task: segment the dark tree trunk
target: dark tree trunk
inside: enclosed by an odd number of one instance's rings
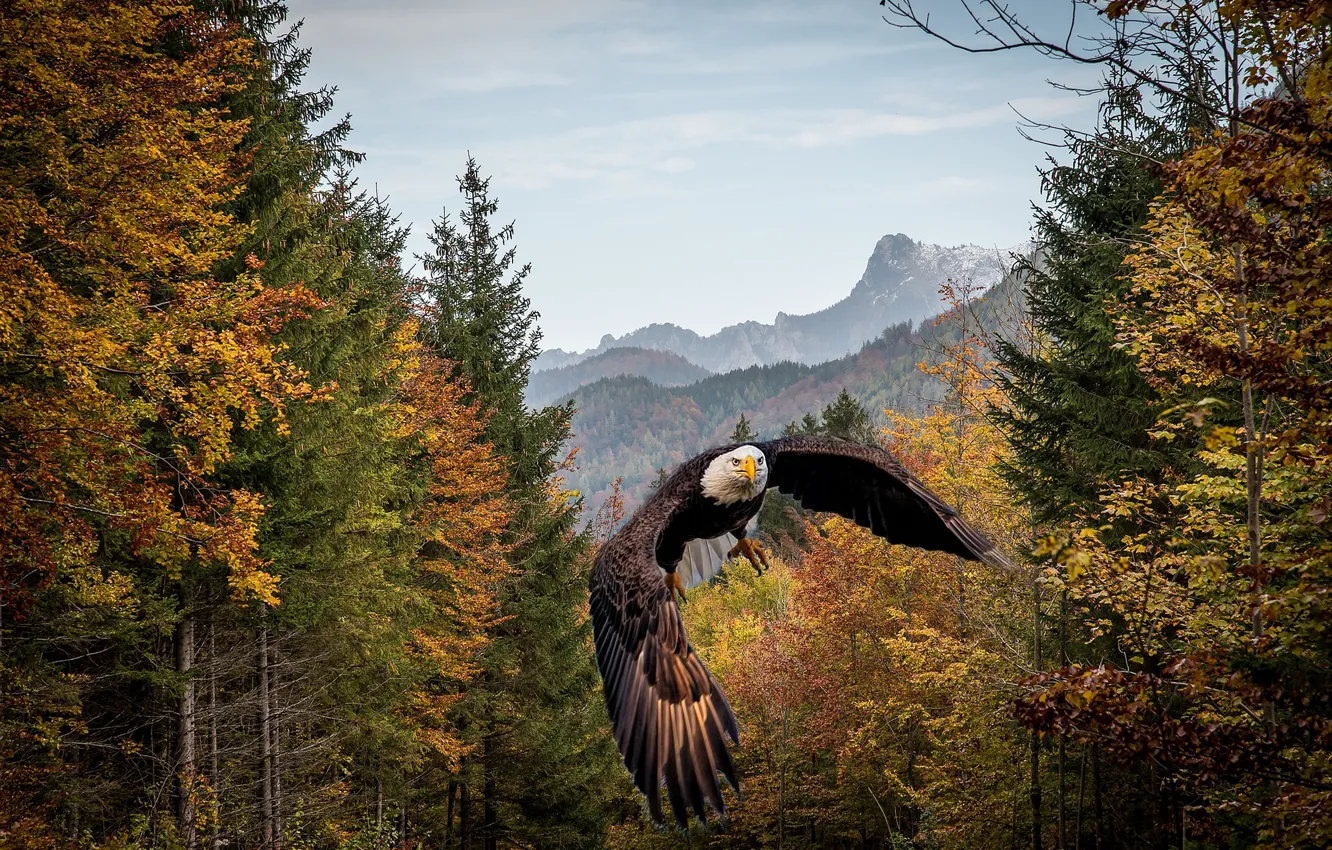
[[[198,840],[196,796],[197,788],[196,716],[196,686],[193,678],[194,658],[194,619],[189,607],[188,597],[183,597],[185,610],[176,630],[176,649],[177,671],[183,679],[178,707],[177,754],[177,805],[178,827],[181,840],[187,850],[198,850]]]
[[[1092,768],[1093,800],[1095,823],[1094,837],[1096,850],[1102,850],[1108,846],[1103,837],[1103,813],[1102,790],[1099,759],[1099,746],[1093,746],[1092,753]]]
[[[447,805],[446,825],[444,846],[445,850],[452,850],[452,841],[453,833],[455,800],[459,784],[455,781],[450,781],[447,792],[448,796]]]
[[[257,655],[259,736],[260,742],[260,846],[264,850],[274,850],[274,804],[272,778],[273,774],[271,715],[268,643],[267,628],[260,628],[258,635]]]
[[[483,809],[484,817],[484,850],[497,850],[498,826],[496,805],[496,783],[494,763],[494,733],[493,728],[486,736],[484,740],[484,805]]]
[[[1030,798],[1032,813],[1032,831],[1031,836],[1032,850],[1042,850],[1042,799],[1040,779],[1040,737],[1034,729],[1031,734],[1030,765]],[[1040,671],[1043,665],[1041,642],[1041,615],[1039,583],[1033,580],[1033,670]]]
[[[283,821],[282,758],[281,738],[282,726],[282,715],[278,698],[279,687],[278,668],[270,660],[270,696],[271,704],[270,715],[272,719],[271,726],[272,741],[271,746],[272,760],[273,814],[273,850],[283,850]]]
[[[460,792],[460,847],[464,850],[472,850],[472,836],[473,828],[471,812],[470,784],[467,780],[467,769],[466,760],[464,760],[462,773],[463,779]]]
[[[215,623],[210,619],[208,628],[209,648],[209,692],[208,690],[210,779],[214,810],[211,842],[212,850],[221,850],[223,844],[221,823],[222,782],[221,777],[218,739],[217,664],[215,630]]]

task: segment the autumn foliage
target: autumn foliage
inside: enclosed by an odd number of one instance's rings
[[[402,728],[410,752],[436,754],[447,768],[467,750],[448,710],[478,671],[476,661],[497,621],[495,588],[508,573],[500,540],[509,522],[504,470],[485,437],[486,411],[417,337],[412,284],[395,266],[393,232],[373,201],[313,186],[314,146],[302,123],[282,125],[282,111],[309,104],[280,89],[282,47],[264,41],[281,7],[231,15],[200,4],[36,1],[7,4],[0,14],[0,567],[0,624],[3,630],[0,844],[23,847],[104,841],[198,846],[204,835],[257,835],[274,847],[297,809],[320,815],[309,836],[352,835],[362,815],[347,803],[342,767],[355,748],[344,731],[329,735],[330,680],[307,682],[318,657],[303,634],[317,637],[324,655],[345,650],[352,635],[328,630],[346,617],[377,625],[355,631],[364,662],[394,684],[373,709]],[[324,514],[331,547],[317,556],[344,566],[318,610],[310,588],[322,581],[290,548],[295,510]],[[360,473],[359,491],[309,502],[330,467],[324,458]],[[277,198],[254,199],[251,176],[288,180],[297,177]],[[225,725],[245,715],[261,718],[262,743]],[[274,232],[303,217],[328,221],[317,231]],[[311,330],[321,328],[333,355],[311,358]],[[244,212],[264,203],[284,209],[262,220]],[[268,113],[253,110],[255,90],[268,91]],[[240,788],[263,785],[262,806]],[[177,812],[163,822],[153,798]],[[142,722],[122,722],[127,705]]]
[[[1108,33],[1104,101],[1096,130],[1067,134],[1068,157],[1042,172],[1049,205],[1036,218],[1042,249],[984,298],[958,280],[941,286],[949,311],[933,329],[898,328],[857,356],[862,387],[901,391],[873,412],[845,388],[825,409],[783,413],[787,429],[880,443],[1022,563],[1014,572],[888,545],[854,524],[770,497],[758,529],[782,555],[762,576],[741,562],[690,593],[683,612],[691,640],[727,690],[743,730],[736,754],[744,786],[724,830],[675,834],[652,829],[613,752],[592,662],[584,585],[596,542],[614,533],[655,467],[643,458],[585,459],[569,444],[570,406],[530,408],[525,394],[541,340],[509,226],[474,159],[459,178],[460,212],[437,220],[419,278],[405,270],[406,233],[384,201],[355,187],[345,121],[315,130],[332,109],[331,91],[299,89],[309,57],[281,27],[282,3],[20,0],[0,5],[0,848],[407,848],[582,847],[1139,848],[1326,847],[1332,840],[1332,663],[1327,635],[1332,567],[1332,202],[1332,33],[1325,3],[1117,1],[1097,7]],[[648,431],[670,457],[693,450],[671,436],[757,438],[730,377],[718,375],[639,418],[593,412],[592,427]],[[817,368],[788,364],[743,373],[752,386],[812,382]],[[589,518],[567,479],[606,496]]]

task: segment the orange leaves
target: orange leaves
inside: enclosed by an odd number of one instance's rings
[[[476,403],[465,403],[466,387],[460,379],[451,378],[449,364],[419,352],[414,359],[418,366],[403,385],[400,428],[419,443],[431,467],[429,498],[418,520],[430,540],[446,548],[451,554],[485,561],[498,560],[504,551],[496,541],[507,527],[511,512],[503,495],[505,477],[501,461],[484,439],[484,421]]]
[[[946,555],[891,546],[851,522],[824,517],[805,531],[810,547],[797,564],[777,563],[761,578],[746,566],[730,565],[716,585],[697,589],[683,612],[692,638],[725,687],[745,731],[738,755],[746,780],[746,799],[734,808],[732,828],[738,843],[774,845],[779,822],[809,817],[830,835],[865,830],[864,805],[896,815],[888,831],[910,834],[918,828],[910,813],[927,804],[934,816],[931,838],[944,847],[980,846],[995,834],[990,819],[1019,781],[1012,767],[1021,761],[1016,741],[1001,719],[1014,682],[1028,670],[1017,612],[1025,609],[1026,585]],[[951,401],[924,415],[889,414],[894,451],[946,499],[963,498],[962,512],[1000,539],[1019,537],[1021,516],[992,468],[1004,455],[1005,444],[979,413],[990,399],[987,362],[976,339],[947,350],[934,369],[955,393]]]
[[[271,415],[281,427],[284,404],[313,394],[300,373],[282,361],[272,336],[290,319],[322,305],[303,289],[265,290],[255,268],[233,280],[216,280],[211,269],[234,253],[246,230],[221,209],[240,191],[245,161],[238,149],[246,124],[230,119],[221,103],[253,68],[246,41],[174,4],[23,0],[0,15],[0,114],[4,116],[0,148],[0,334],[0,509],[7,517],[0,541],[12,580],[22,573],[29,586],[63,565],[85,561],[105,533],[125,532],[135,552],[161,563],[174,576],[189,558],[224,566],[236,597],[275,603],[276,582],[256,556],[254,535],[262,508],[250,493],[221,493],[206,480],[231,453],[234,426],[252,428]],[[157,49],[169,37],[180,50]]]
[[[450,377],[450,364],[428,354],[404,337],[399,337],[396,361],[401,367],[402,389],[392,409],[398,436],[414,444],[425,467],[426,496],[412,520],[423,544],[418,553],[419,584],[433,609],[427,623],[413,632],[410,651],[430,667],[427,682],[411,692],[405,711],[419,743],[444,759],[449,770],[455,770],[459,759],[468,750],[448,712],[480,670],[477,661],[500,623],[499,588],[515,574],[506,558],[512,547],[504,539],[514,512],[505,490],[507,478],[501,461],[484,437],[485,421],[476,402],[466,403],[467,388],[461,380]]]

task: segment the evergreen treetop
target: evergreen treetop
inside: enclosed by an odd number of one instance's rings
[[[759,435],[752,428],[751,423],[742,412],[732,432],[729,437],[730,442],[737,443],[743,443],[757,440]]]

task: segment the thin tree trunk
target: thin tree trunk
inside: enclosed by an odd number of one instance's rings
[[[1060,850],[1064,850],[1066,842],[1066,791],[1065,787],[1066,765],[1066,738],[1060,734],[1058,745],[1057,764],[1057,779],[1058,783],[1057,800],[1057,823],[1058,833],[1056,841],[1056,845]]]
[[[1103,817],[1102,790],[1099,760],[1099,745],[1094,745],[1092,751],[1092,775],[1095,824],[1095,844],[1096,850],[1102,850],[1106,846],[1103,837]]]
[[[208,693],[209,731],[210,782],[214,809],[211,842],[212,850],[219,850],[223,847],[221,825],[222,787],[218,740],[217,663],[215,633],[215,623],[210,616],[208,628],[209,646],[209,689]]]
[[[383,790],[382,779],[376,778],[376,829],[377,833],[382,833],[383,825]]]
[[[444,844],[444,850],[452,850],[455,798],[458,788],[457,780],[449,782],[447,793],[448,794],[445,837]]]
[[[270,662],[270,698],[272,702],[271,714],[272,744],[273,828],[273,850],[282,850],[283,844],[282,754],[281,742],[282,722],[282,715],[278,698],[279,688],[279,668]]]
[[[472,827],[470,785],[466,778],[466,760],[463,760],[463,771],[464,777],[461,788],[460,811],[460,847],[464,850],[472,850]]]
[[[1083,813],[1085,797],[1086,777],[1086,748],[1084,744],[1080,750],[1080,760],[1078,798],[1076,815],[1075,838],[1074,850],[1081,850],[1081,842],[1083,823]]]
[[[177,672],[183,678],[178,707],[177,757],[178,825],[181,841],[188,850],[195,850],[198,846],[197,811],[195,795],[197,788],[196,715],[196,688],[193,676],[194,660],[194,620],[187,594],[181,601],[185,610],[176,631],[177,645]]]
[[[1042,799],[1040,779],[1040,738],[1034,729],[1031,734],[1030,765],[1030,799],[1032,811],[1032,850],[1042,850]],[[1043,665],[1041,642],[1040,599],[1040,583],[1033,578],[1033,670],[1040,671]]]
[[[1248,565],[1252,573],[1256,598],[1251,620],[1252,633],[1256,639],[1262,637],[1264,631],[1261,607],[1262,583],[1258,571],[1261,561],[1261,538],[1260,511],[1262,491],[1262,456],[1260,448],[1251,381],[1246,373],[1241,384],[1245,442],[1247,511],[1246,526],[1249,558]],[[1242,252],[1237,248],[1234,253],[1234,268],[1237,280],[1241,285],[1241,297],[1246,301],[1240,306],[1237,321],[1238,348],[1241,355],[1246,356],[1250,350],[1248,328],[1247,293],[1244,288],[1245,273]]]
[[[1057,847],[1061,850],[1065,850],[1067,842],[1066,771],[1067,762],[1066,737],[1060,734],[1058,745],[1058,765],[1057,769],[1058,785],[1057,801],[1058,807],[1058,826]],[[1069,662],[1067,648],[1067,606],[1068,594],[1066,588],[1061,592],[1060,605],[1059,640],[1060,667],[1067,667]]]
[[[259,716],[261,804],[260,809],[260,847],[264,850],[273,850],[274,828],[273,771],[271,721],[270,689],[268,655],[268,630],[262,627],[258,634],[257,659],[258,683],[258,712]]]
[[[484,850],[497,850],[498,817],[495,804],[496,798],[496,784],[494,760],[494,732],[492,723],[492,727],[484,740],[484,802],[483,806],[484,824]]]

